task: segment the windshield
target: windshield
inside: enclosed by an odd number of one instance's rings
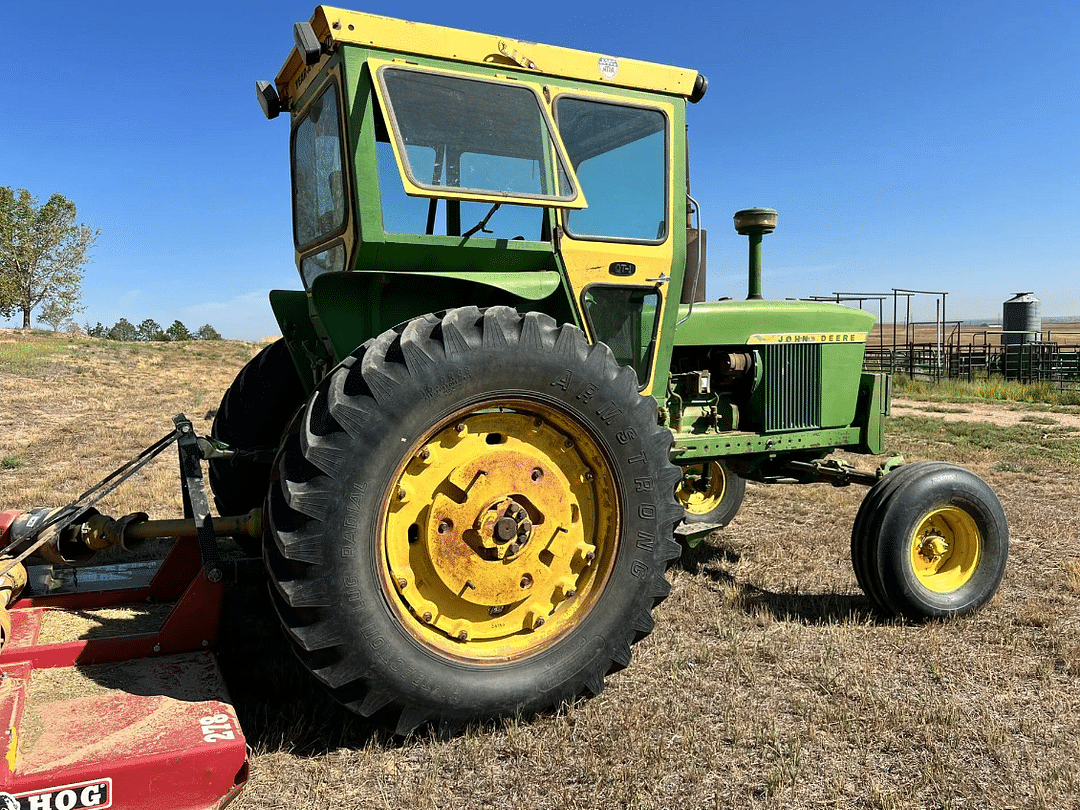
[[[571,235],[643,242],[662,242],[667,234],[666,117],[658,110],[567,96],[556,98],[555,111],[559,130],[576,174],[589,201],[589,208],[566,213],[567,230]]]
[[[346,212],[338,106],[338,96],[335,85],[331,83],[304,113],[293,134],[293,202],[295,242],[298,248],[309,245],[341,231],[345,227]]]
[[[410,183],[419,190],[450,196],[495,200],[510,198],[539,205],[546,201],[572,201],[579,196],[554,141],[548,121],[536,93],[528,87],[501,81],[492,81],[386,65],[377,71],[397,153]]]

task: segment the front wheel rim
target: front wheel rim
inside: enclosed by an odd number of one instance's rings
[[[955,592],[968,583],[975,574],[983,553],[983,538],[973,517],[967,512],[957,507],[949,506],[934,510],[924,517],[910,537],[910,559],[913,572],[921,585],[931,591],[942,594]]]
[[[462,409],[444,419],[413,445],[395,474],[384,501],[380,531],[380,574],[385,596],[401,624],[425,646],[439,653],[474,663],[496,663],[527,657],[548,647],[577,627],[600,598],[614,565],[619,537],[620,511],[613,469],[595,439],[577,420],[546,404],[517,400],[484,403]]]
[[[684,473],[676,494],[685,511],[692,515],[706,515],[716,510],[724,500],[727,488],[727,476],[723,465],[717,461],[711,461],[706,463],[685,468]]]

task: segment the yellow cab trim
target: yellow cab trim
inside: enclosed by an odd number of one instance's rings
[[[309,22],[319,40],[330,47],[343,44],[458,61],[491,67],[500,66],[544,76],[566,78],[692,98],[700,76],[696,70],[659,64],[434,25],[318,5]],[[298,51],[294,48],[275,80],[278,92],[284,103],[298,98],[305,82],[314,71],[305,65]]]

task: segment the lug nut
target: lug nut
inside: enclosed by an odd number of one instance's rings
[[[442,520],[438,525],[437,530],[439,534],[446,534],[452,530],[453,526],[452,521],[448,520]]]
[[[468,638],[468,633],[466,630],[462,630],[457,634],[457,638],[462,641],[466,641]]]
[[[456,432],[460,434],[460,433],[464,432],[466,427],[464,423],[458,423],[455,427]]]
[[[545,624],[545,619],[542,617],[538,617],[535,621],[534,628],[539,628]]]
[[[533,578],[530,574],[526,574],[521,577],[520,586],[522,589],[526,589],[532,586],[533,582]]]
[[[404,500],[407,496],[406,490],[403,488],[399,488],[397,492],[397,496],[398,500]]]
[[[489,607],[488,612],[490,616],[497,616],[502,614],[504,610],[504,606],[499,605]]]
[[[430,450],[425,447],[419,453],[419,458],[422,460],[427,460],[430,456]]]
[[[592,563],[595,559],[595,552],[591,551],[586,554],[584,558],[586,563]]]
[[[397,582],[399,588],[403,590],[407,587],[408,583],[405,578],[400,578]]]
[[[574,598],[577,594],[577,590],[572,588],[565,591],[565,598]]]
[[[423,621],[426,623],[431,623],[433,617],[431,612],[425,612],[422,617]]]
[[[539,481],[543,476],[543,471],[539,468],[533,468],[531,475],[531,479],[534,481]]]

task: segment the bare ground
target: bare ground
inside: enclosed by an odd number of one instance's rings
[[[1070,431],[1080,431],[1080,413],[1052,413],[1040,412],[1037,416],[1033,416],[1032,409],[1019,403],[965,403],[961,405],[949,406],[934,405],[915,400],[897,397],[892,400],[892,414],[897,416],[912,415],[931,415],[935,418],[955,422],[982,422],[1002,426],[1011,426],[1024,422],[1037,422],[1066,428]]]
[[[1011,525],[1012,551],[1004,583],[993,603],[972,618],[918,626],[877,618],[857,588],[848,557],[850,525],[864,491],[856,488],[750,486],[743,510],[729,527],[692,552],[671,572],[672,594],[656,611],[656,631],[636,647],[632,666],[608,679],[604,693],[529,722],[512,720],[471,729],[453,740],[436,740],[423,733],[401,741],[338,709],[310,684],[279,639],[255,583],[233,591],[219,655],[253,751],[251,781],[237,808],[729,808],[1062,808],[1080,805],[1080,524],[1075,464],[1051,461],[1006,465],[1006,445],[960,449],[896,428],[889,433],[889,453],[961,462],[988,480],[1003,502]],[[0,348],[0,461],[0,508],[58,504],[169,429],[169,414],[186,410],[203,432],[224,387],[256,347],[233,344],[120,348],[83,340],[46,357]],[[165,518],[180,511],[173,461],[158,463],[105,505],[113,515],[139,508]],[[919,404],[897,403],[926,418],[954,418]],[[848,457],[866,469],[877,460]],[[997,420],[1008,406],[989,406]]]

